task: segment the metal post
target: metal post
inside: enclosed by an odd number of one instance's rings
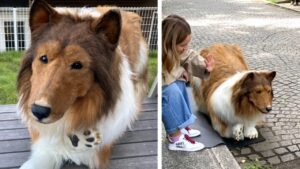
[[[151,46],[150,42],[151,44],[151,40],[153,25],[154,21],[156,12],[153,12],[152,17],[151,23],[150,30],[148,38],[148,44],[150,48]]]
[[[13,8],[13,19],[14,33],[14,37],[15,51],[19,50],[18,49],[18,41],[17,26],[17,12],[16,8]]]
[[[156,75],[154,82],[152,84],[150,91],[148,93],[148,97],[150,98],[158,96],[157,95],[157,90],[158,84],[157,77]]]

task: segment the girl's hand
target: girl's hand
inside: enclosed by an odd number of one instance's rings
[[[184,71],[182,75],[182,77],[187,83],[189,80],[189,76],[187,71]]]
[[[213,55],[210,55],[205,59],[206,69],[210,72],[213,70],[215,62],[212,56]]]

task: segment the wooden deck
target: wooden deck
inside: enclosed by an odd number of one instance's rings
[[[143,110],[138,121],[135,122],[131,131],[127,131],[126,133],[115,146],[111,158],[110,169],[151,169],[157,168],[157,98],[152,99],[145,99],[143,106]],[[16,105],[1,105],[0,108],[0,169],[15,169],[20,167],[28,158],[30,154],[30,141],[27,129],[21,122],[16,113]],[[63,169],[84,169],[87,167],[71,165],[67,165]]]

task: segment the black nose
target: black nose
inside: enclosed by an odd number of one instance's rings
[[[37,120],[41,120],[49,116],[51,111],[51,108],[47,107],[34,104],[33,104],[31,109],[33,114],[35,114],[33,115],[39,119]]]
[[[267,107],[266,110],[268,112],[270,112],[272,109],[272,107]]]

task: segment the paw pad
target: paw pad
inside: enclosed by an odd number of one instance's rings
[[[75,148],[77,149],[94,148],[101,143],[101,133],[94,129],[90,130],[86,130],[82,132],[76,132],[76,134],[73,134],[68,136],[70,139],[73,146],[73,147],[77,147]]]

